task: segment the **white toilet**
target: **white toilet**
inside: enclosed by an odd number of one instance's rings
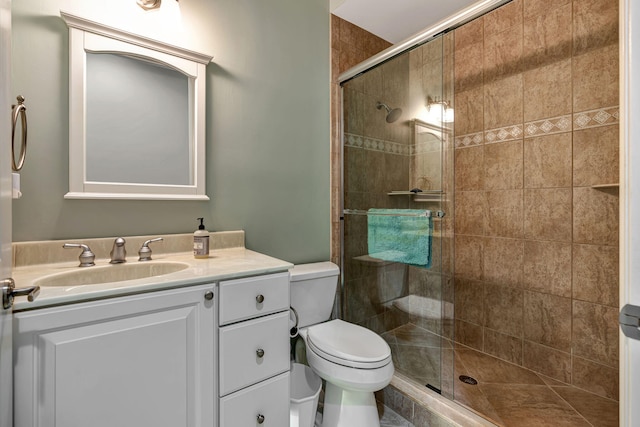
[[[322,378],[326,381],[322,427],[376,427],[380,425],[373,392],[381,389],[389,384],[394,372],[390,347],[379,335],[363,327],[340,320],[330,320],[337,284],[339,269],[335,264],[327,262],[297,265],[291,270],[291,305],[297,314],[299,333],[306,345],[306,356],[310,367]]]

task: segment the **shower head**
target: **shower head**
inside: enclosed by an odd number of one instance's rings
[[[379,102],[378,102],[376,106],[376,108],[380,110],[384,107],[387,113],[386,118],[386,122],[388,123],[392,123],[399,119],[402,113],[402,109],[398,108],[390,109],[386,104]]]

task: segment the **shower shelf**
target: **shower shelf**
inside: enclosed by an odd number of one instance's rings
[[[427,202],[440,201],[441,196],[445,193],[441,190],[424,190],[420,192],[404,191],[393,191],[386,194],[389,196],[397,196],[402,195],[409,196],[413,196],[413,202]]]
[[[386,194],[390,196],[405,195],[418,195],[422,194],[427,195],[440,195],[444,193],[442,190],[424,190],[420,192],[406,191],[392,191]]]
[[[592,185],[591,188],[596,189],[606,189],[619,188],[619,184],[617,183],[612,183],[610,184],[606,184]]]

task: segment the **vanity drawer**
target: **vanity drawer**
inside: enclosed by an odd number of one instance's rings
[[[248,426],[275,427],[289,426],[289,400],[290,394],[289,371],[283,374],[237,392],[225,397],[220,400],[220,426],[229,427],[244,427]],[[264,417],[262,423],[257,422],[260,416]]]
[[[289,313],[288,311],[224,327],[219,329],[219,374],[220,396],[226,395],[247,386],[289,370],[289,336],[288,331]]]
[[[221,282],[219,288],[219,305],[220,325],[226,324],[289,309],[289,272],[226,281]]]

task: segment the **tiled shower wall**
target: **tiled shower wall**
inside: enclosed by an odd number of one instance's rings
[[[618,0],[516,0],[455,30],[455,274],[455,335],[458,342],[533,370],[554,379],[609,398],[618,399],[618,187],[605,185],[618,183]]]

